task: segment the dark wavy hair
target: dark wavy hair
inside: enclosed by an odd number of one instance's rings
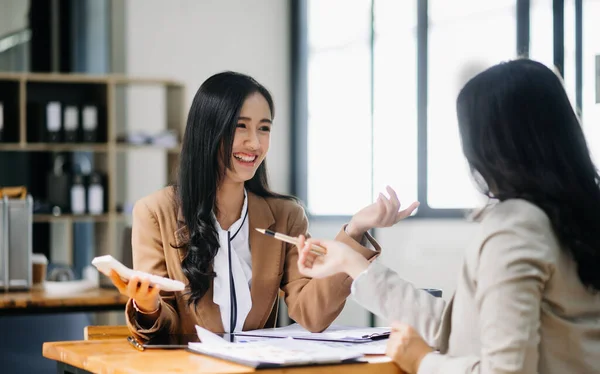
[[[527,200],[541,208],[550,219],[553,229],[564,249],[572,256],[578,267],[578,275],[582,283],[592,291],[600,291],[600,192],[598,172],[591,158],[581,126],[566,93],[561,80],[555,73],[541,63],[526,59],[520,59],[493,66],[471,79],[460,92],[457,101],[457,115],[464,154],[473,172],[481,176],[487,185],[479,184],[487,195],[501,201],[512,198],[519,198]]]
[[[182,212],[189,235],[187,241],[181,249],[186,249],[186,254],[182,262],[183,272],[189,281],[189,304],[196,304],[208,290],[214,277],[213,262],[220,245],[212,213],[216,211],[216,196],[217,188],[225,174],[225,168],[231,169],[231,156],[233,143],[240,111],[247,97],[255,93],[262,95],[268,103],[272,118],[274,114],[274,104],[269,91],[250,76],[234,72],[222,72],[208,78],[200,87],[195,95],[189,112],[180,156],[177,181],[174,186],[178,205]],[[269,188],[265,161],[263,161],[252,179],[245,182],[245,189],[259,196],[290,199],[294,197],[274,193]]]

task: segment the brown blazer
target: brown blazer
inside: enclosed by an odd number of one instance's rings
[[[273,198],[263,198],[248,192],[248,210],[252,276],[251,291],[252,307],[244,323],[243,330],[249,330],[275,326],[278,304],[278,295],[280,288],[284,293],[290,317],[310,331],[319,332],[327,328],[340,313],[350,292],[352,279],[345,274],[339,274],[323,279],[311,279],[300,275],[297,266],[297,251],[294,246],[259,233],[254,228],[266,228],[292,236],[307,235],[308,223],[303,207],[292,201]],[[187,285],[187,280],[182,271],[181,262],[185,255],[185,249],[176,249],[186,240],[188,233],[171,187],[167,187],[139,200],[134,206],[132,232],[133,269],[182,281]],[[136,312],[130,299],[126,306],[126,318],[129,329],[137,339],[147,340],[158,334],[195,334],[195,324],[217,333],[224,330],[218,305],[213,303],[212,286],[195,308],[188,305],[185,292],[161,292],[161,313],[153,327],[143,330],[136,321]],[[376,250],[368,249],[350,238],[342,228],[336,239],[349,245],[368,259],[374,259],[380,252],[380,247],[368,233],[367,238]]]

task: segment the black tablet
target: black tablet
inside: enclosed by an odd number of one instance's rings
[[[139,350],[150,349],[183,349],[187,348],[189,342],[199,342],[199,337],[195,334],[180,334],[162,335],[162,334],[152,338],[148,341],[143,343],[130,336],[128,339],[129,343]],[[220,336],[230,342],[235,342],[245,337],[234,337],[234,335],[227,333],[217,333],[216,335]]]

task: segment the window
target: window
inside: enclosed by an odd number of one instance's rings
[[[373,163],[372,167],[373,181],[372,201],[389,185],[397,192],[401,201],[407,205],[417,200],[417,143],[417,63],[416,59],[417,41],[417,11],[415,2],[391,0],[376,0],[374,4],[374,46],[373,51],[374,85],[373,98],[374,102],[373,123],[374,134]]]
[[[371,202],[371,144],[371,80],[370,55],[371,23],[370,0],[357,0],[350,2],[343,0],[316,1],[308,1],[308,141],[307,179],[308,183],[307,200],[310,213],[316,215],[350,215]],[[339,9],[345,10],[340,14]]]
[[[565,0],[564,3],[564,80],[565,88],[573,106],[576,107],[576,96],[575,98],[576,84],[575,73],[576,69],[575,32],[575,12],[574,1]]]
[[[580,112],[583,129],[596,166],[600,166],[600,129],[597,125],[600,121],[600,104],[596,104],[600,99],[596,93],[597,75],[600,68],[600,61],[596,62],[596,56],[600,56],[600,46],[594,36],[600,34],[600,26],[596,20],[600,15],[600,0],[564,0],[564,33],[564,82],[567,93],[574,107]],[[553,28],[554,23],[553,0],[531,0],[530,50],[529,57],[554,68],[554,51]],[[576,30],[580,21],[583,36],[582,41],[582,76],[581,101],[580,105],[576,102],[577,88],[576,78],[577,66],[576,55],[577,51],[576,40]],[[577,2],[582,5],[582,16],[579,21],[575,11]]]
[[[554,46],[553,35],[553,0],[530,0],[530,42],[529,57],[542,63],[549,67],[553,67],[554,63],[553,44]]]
[[[565,0],[564,9],[556,8],[554,0],[499,0],[495,1],[461,0],[450,2],[443,0],[327,0],[296,0],[296,4],[304,15],[295,19],[305,20],[297,26],[305,30],[305,65],[299,77],[306,75],[306,92],[295,91],[306,97],[306,121],[295,125],[306,126],[306,146],[301,146],[296,156],[300,159],[297,180],[302,183],[300,197],[306,201],[309,214],[316,216],[348,216],[373,201],[386,185],[392,186],[406,205],[415,200],[421,201],[420,216],[460,216],[464,210],[481,205],[486,199],[476,188],[461,149],[455,106],[457,94],[467,80],[493,64],[515,58],[519,50],[551,67],[556,58],[564,57],[565,86],[573,102],[578,90],[582,91],[583,121],[589,144],[600,167],[600,128],[591,125],[600,122],[600,104],[596,104],[596,56],[600,55],[600,49],[592,36],[600,32],[595,20],[600,14],[600,0]],[[578,49],[575,38],[578,22],[574,4],[584,4],[583,69],[575,63]],[[576,82],[576,72],[583,70],[583,82]],[[564,40],[564,52],[553,48]],[[564,26],[564,35],[554,34]]]
[[[402,201],[411,202],[417,200],[417,163],[416,82],[416,3],[391,0],[365,1],[314,1],[308,1],[308,42],[309,46],[308,69],[308,211],[314,215],[350,215],[370,203],[389,185],[397,191]],[[336,27],[331,27],[332,15],[344,8],[343,15],[334,18]]]
[[[463,85],[472,77],[481,71],[499,62],[514,58],[516,54],[516,3],[512,1],[497,1],[461,0],[459,7],[456,1],[429,0],[429,16],[428,119],[427,138],[428,144],[427,204],[434,209],[450,209],[473,208],[480,205],[485,201],[484,197],[475,187],[467,164],[462,154],[456,114],[456,98]]]
[[[529,57],[543,63],[547,66],[555,71],[559,71],[559,67],[555,66],[554,59],[554,27],[555,23],[554,4],[554,0],[532,0],[531,4],[530,47]],[[574,108],[578,107],[576,100],[576,55],[575,34],[576,24],[574,0],[565,0],[562,12],[563,33],[564,61],[562,65],[565,89]]]
[[[596,36],[600,34],[600,25],[598,21],[600,18],[600,0],[583,0],[582,23],[583,30],[582,51],[582,122],[586,137],[595,162],[596,166],[600,168],[600,61],[600,45]]]

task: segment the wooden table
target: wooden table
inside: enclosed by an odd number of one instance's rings
[[[98,288],[74,293],[49,293],[42,289],[36,289],[26,292],[6,292],[0,293],[0,315],[17,315],[72,312],[89,312],[115,310],[123,310],[128,298],[118,293],[117,289],[102,288]]]
[[[255,372],[255,369],[199,354],[192,353],[183,349],[167,350],[154,349],[142,351],[137,351],[124,339],[110,339],[108,340],[57,342],[48,342],[43,344],[43,357],[57,361],[58,373],[97,373],[126,374],[149,373],[244,373]],[[386,356],[369,356],[369,363],[361,364],[350,364],[331,366],[315,366],[280,369],[269,369],[264,373],[273,374],[311,374],[330,373],[339,369],[342,373],[355,374],[369,373],[386,374],[398,374],[402,372]]]

